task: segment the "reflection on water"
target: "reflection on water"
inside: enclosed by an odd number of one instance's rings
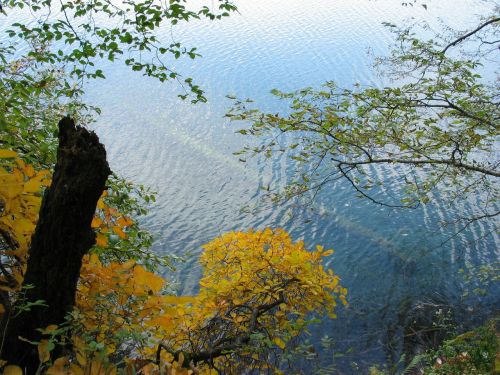
[[[493,229],[493,223],[478,224],[438,246],[458,229],[454,225],[444,229],[438,223],[454,215],[459,208],[430,205],[410,212],[378,207],[356,198],[347,184],[340,182],[332,185],[316,201],[313,213],[298,205],[271,207],[259,200],[262,185],[282,186],[295,167],[288,159],[276,157],[270,163],[256,158],[242,164],[233,154],[248,140],[234,133],[235,127],[222,118],[229,104],[225,94],[254,98],[264,110],[277,111],[281,109],[268,93],[273,88],[289,90],[333,80],[344,86],[357,82],[364,84],[380,84],[370,67],[369,50],[376,55],[385,54],[392,38],[380,22],[387,21],[401,24],[405,18],[425,19],[436,26],[438,16],[453,26],[470,26],[464,15],[483,12],[483,1],[428,1],[428,11],[420,7],[402,7],[399,1],[339,0],[256,0],[238,3],[241,12],[219,23],[193,22],[179,29],[164,31],[162,37],[167,41],[173,38],[198,47],[203,59],[180,63],[178,68],[206,89],[208,103],[194,106],[176,99],[178,88],[135,75],[119,64],[106,65],[107,80],[88,85],[88,99],[104,110],[96,129],[107,148],[112,169],[133,181],[151,186],[158,191],[158,199],[144,223],[156,236],[155,250],[161,253],[192,254],[178,269],[183,293],[195,292],[199,273],[197,256],[201,244],[226,231],[270,226],[287,228],[295,239],[303,238],[308,245],[323,244],[337,251],[328,262],[342,278],[350,293],[350,307],[340,312],[337,321],[323,320],[314,334],[315,339],[326,333],[335,340],[335,349],[343,351],[353,348],[349,355],[337,360],[342,371],[353,372],[352,361],[363,367],[371,361],[385,362],[391,354],[396,361],[402,347],[407,315],[419,303],[451,303],[473,310],[478,321],[494,303],[495,295],[474,302],[461,300],[462,280],[456,271],[466,263],[490,263],[498,259],[498,237],[495,233],[475,242]],[[396,169],[381,173],[397,173]]]

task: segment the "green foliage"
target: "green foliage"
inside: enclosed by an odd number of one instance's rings
[[[39,306],[46,306],[45,301],[41,300],[39,300],[32,302],[26,300],[25,295],[27,290],[33,288],[33,286],[31,285],[26,285],[24,286],[23,286],[18,296],[18,300],[22,303],[19,303],[14,311],[13,310],[11,315],[16,316],[24,312],[29,311],[33,308]]]
[[[15,58],[13,47],[0,47],[0,124],[1,128],[0,149],[15,150],[24,162],[38,170],[51,170],[55,164],[57,143],[57,124],[60,118],[68,113],[72,114],[81,127],[91,124],[99,110],[80,101],[80,95],[84,92],[77,86],[70,86],[67,74],[56,65],[41,63],[30,57]],[[153,269],[159,266],[171,266],[173,257],[159,256],[151,251],[152,237],[149,232],[140,227],[138,219],[147,213],[147,208],[155,199],[155,194],[144,186],[131,184],[114,173],[108,181],[108,195],[103,199],[106,207],[127,217],[134,218],[133,223],[127,227],[127,237],[122,238],[111,233],[108,234],[110,246],[105,249],[95,246],[94,251],[100,255],[103,261],[109,262],[114,260],[123,261],[129,259],[141,260],[148,268]],[[34,44],[33,49],[39,48]]]
[[[480,75],[494,52],[490,45],[497,45],[499,18],[490,17],[483,20],[474,32],[453,34],[453,38],[422,40],[410,28],[400,29],[393,25],[386,24],[396,35],[396,46],[389,57],[379,61],[382,72],[395,81],[389,86],[380,88],[355,85],[351,88],[340,88],[333,82],[328,82],[320,89],[307,88],[288,93],[273,89],[272,94],[289,105],[286,114],[266,113],[254,108],[249,100],[234,100],[234,106],[228,115],[232,120],[251,122],[250,127],[238,131],[244,135],[259,137],[262,141],[259,146],[246,147],[237,154],[272,156],[277,153],[283,153],[303,166],[286,189],[278,193],[278,200],[302,196],[312,196],[332,182],[341,179],[347,180],[358,195],[378,204],[394,207],[413,208],[429,202],[437,190],[450,204],[481,196],[481,201],[473,215],[463,219],[467,225],[476,220],[490,218],[499,214],[498,203],[500,193],[498,180],[500,176],[498,155],[499,81],[490,75]],[[370,173],[375,168],[381,168],[397,164],[397,175],[392,179],[386,174]],[[381,186],[395,191],[399,199],[391,199],[391,194],[385,194]]]
[[[146,213],[147,205],[155,200],[155,195],[145,187],[133,185],[114,174],[107,182],[107,188],[97,203],[97,210],[91,225],[96,233],[96,245],[83,260],[74,310],[65,325],[44,327],[44,340],[31,343],[37,346],[41,373],[113,373],[119,365],[131,373],[141,370],[145,373],[193,373],[186,367],[197,365],[197,373],[213,374],[215,365],[224,369],[269,369],[271,353],[279,353],[312,322],[305,316],[312,312],[334,314],[337,300],[345,304],[346,289],[340,286],[339,277],[323,267],[321,259],[332,253],[318,246],[315,251],[307,252],[302,242],[293,243],[283,230],[228,234],[207,244],[202,261],[205,271],[198,296],[179,297],[168,294],[169,287],[162,278],[150,272],[160,266],[170,266],[170,258],[159,256],[150,251],[152,236],[140,227],[138,218]],[[123,10],[110,2],[62,2],[58,18],[41,14],[53,5],[50,1],[12,1],[8,3],[10,10],[28,8],[39,22],[12,25],[10,36],[20,38],[29,44],[31,50],[24,56],[14,59],[14,46],[7,46],[0,51],[0,105],[3,109],[0,156],[9,162],[2,179],[16,182],[0,189],[3,206],[16,209],[16,220],[1,237],[12,245],[6,252],[19,254],[18,237],[23,239],[24,258],[17,260],[16,273],[5,271],[3,279],[16,275],[16,285],[9,288],[6,302],[23,296],[18,290],[23,278],[31,235],[35,227],[42,189],[50,180],[49,176],[33,190],[31,181],[53,169],[56,158],[57,120],[64,114],[71,113],[81,125],[89,125],[100,111],[81,102],[83,80],[104,77],[104,73],[93,64],[104,57],[111,61],[126,53],[125,65],[163,81],[179,77],[159,59],[165,55],[197,57],[194,49],[189,50],[176,43],[167,48],[161,47],[154,33],[164,21],[171,24],[201,17],[217,20],[235,8],[227,1],[219,0],[217,14],[204,7],[197,11],[186,10],[182,0],[172,0],[168,4],[149,1],[143,3],[123,2]],[[34,196],[28,223],[22,226],[26,193],[32,191]],[[60,358],[53,358],[54,349],[63,342],[72,341],[72,350]],[[119,19],[119,26],[113,29],[99,26],[100,16]],[[197,100],[203,100],[202,93],[188,77],[185,82]],[[153,57],[150,62],[139,61],[138,55]],[[8,315],[10,303],[6,304],[0,314]],[[29,309],[44,301],[22,305]]]
[[[499,345],[496,330],[496,321],[491,322],[472,331],[464,333],[451,340],[445,341],[438,350],[428,354],[428,359],[432,364],[424,369],[424,374],[434,375],[457,374],[489,374],[493,372],[493,368],[496,355]]]
[[[128,1],[118,4],[108,1],[74,1],[54,3],[46,0],[34,1],[13,0],[5,3],[3,19],[8,22],[10,13],[22,12],[34,22],[14,23],[7,32],[11,39],[0,43],[0,148],[16,151],[23,161],[39,169],[52,169],[55,163],[57,142],[57,123],[62,116],[70,114],[80,126],[90,125],[101,110],[81,101],[84,80],[104,77],[104,72],[95,65],[105,59],[112,61],[126,55],[124,63],[135,70],[163,81],[174,79],[189,87],[194,101],[204,100],[201,89],[188,78],[181,82],[178,74],[167,67],[164,60],[168,56],[180,57],[184,55],[194,58],[198,56],[195,48],[187,49],[177,42],[164,47],[155,34],[160,28],[195,19],[206,18],[212,20],[220,19],[236,9],[229,0],[220,0],[209,6],[202,4],[197,8],[187,7],[185,0],[132,2]],[[95,246],[94,250],[106,262],[130,259],[140,260],[149,268],[171,265],[172,257],[159,256],[150,251],[152,240],[151,234],[140,228],[137,218],[145,214],[149,203],[155,201],[155,194],[144,187],[134,185],[113,174],[108,183],[108,194],[103,200],[107,207],[135,220],[127,228],[127,236],[118,236],[114,233],[106,233],[108,247]],[[17,45],[27,43],[28,52],[23,55],[16,53]]]
[[[474,330],[467,332],[445,341],[435,350],[430,350],[422,354],[413,357],[401,374],[413,374],[418,373],[429,375],[448,375],[452,374],[473,375],[486,375],[496,373],[495,360],[499,346],[499,341],[497,333],[498,318]],[[384,375],[396,373],[396,369],[388,370],[374,366],[370,368],[370,375]]]
[[[0,127],[1,133],[0,146],[18,151],[26,162],[45,168],[50,167],[55,163],[57,121],[65,114],[71,114],[83,125],[90,122],[90,115],[98,110],[81,102],[77,99],[82,92],[80,88],[71,86],[64,71],[52,64],[40,64],[33,58],[25,56],[19,57],[15,55],[15,49],[13,45],[7,45],[0,43]],[[32,48],[36,50],[42,47],[37,42]]]
[[[110,232],[105,234],[108,239],[107,244],[104,248],[96,245],[92,251],[99,255],[100,259],[106,263],[114,261],[121,262],[132,259],[138,261],[151,270],[156,270],[160,267],[173,267],[173,262],[180,259],[174,256],[159,255],[152,251],[151,248],[153,241],[153,237],[151,233],[143,228],[140,223],[140,217],[148,214],[148,208],[151,202],[155,201],[155,193],[145,186],[134,184],[114,174],[109,177],[107,184],[108,188],[108,194],[102,198],[105,208],[118,213],[123,217],[132,218],[130,224],[126,226],[126,236],[119,236],[118,234]]]
[[[491,264],[486,264],[478,266],[467,265],[466,269],[460,269],[460,274],[462,272],[465,283],[465,287],[464,296],[467,296],[473,294],[482,296],[488,294],[494,286],[498,286],[498,282],[500,282],[500,262],[494,262]]]
[[[105,78],[105,72],[95,64],[104,58],[110,61],[121,60],[132,70],[157,79],[162,82],[174,79],[187,88],[183,98],[193,95],[193,101],[205,101],[202,90],[189,78],[181,79],[180,75],[170,67],[172,61],[166,61],[186,56],[193,59],[199,56],[196,49],[183,46],[180,42],[172,41],[167,44],[163,43],[156,34],[158,30],[195,19],[205,18],[211,20],[221,19],[237,9],[229,0],[217,0],[216,4],[206,5],[203,1],[201,6],[197,8],[188,7],[185,0],[158,1],[154,0],[134,1],[128,0],[118,3],[110,0],[53,2],[49,0],[8,0],[5,9],[5,13],[24,11],[33,16],[35,22],[13,23],[7,32],[10,38],[19,38],[32,46],[39,46],[29,51],[26,58],[48,65],[57,65],[66,69],[70,77],[81,83],[86,79]]]

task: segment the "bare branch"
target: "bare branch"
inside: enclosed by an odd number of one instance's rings
[[[449,48],[453,47],[462,42],[466,39],[475,34],[485,27],[489,25],[500,21],[500,18],[494,18],[482,24],[472,31],[460,37],[449,44],[442,50],[442,54],[445,54]]]

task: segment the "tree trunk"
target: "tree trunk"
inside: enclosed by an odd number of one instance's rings
[[[10,364],[17,364],[28,374],[35,373],[39,365],[37,347],[19,339],[19,337],[38,342],[43,336],[36,330],[52,324],[60,325],[64,323],[66,315],[72,310],[75,300],[76,289],[83,257],[95,242],[95,235],[91,227],[91,222],[95,212],[97,202],[103,192],[107,178],[111,172],[107,163],[105,149],[95,134],[75,125],[72,119],[65,117],[59,123],[59,144],[56,164],[51,185],[44,195],[35,232],[32,237],[28,262],[23,284],[25,298],[16,302],[17,307],[42,300],[46,306],[36,306],[15,316],[16,306],[5,333],[2,358]],[[55,355],[62,350],[61,346],[56,346]]]

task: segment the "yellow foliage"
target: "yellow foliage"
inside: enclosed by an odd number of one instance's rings
[[[6,257],[7,261],[2,262],[9,273],[10,277],[4,274],[0,276],[0,289],[10,291],[16,290],[22,281],[27,259],[29,244],[38,218],[38,214],[41,202],[40,190],[50,183],[50,173],[45,170],[35,171],[32,165],[26,165],[20,158],[13,161],[2,161],[0,168],[0,235],[9,247],[0,251],[0,256]],[[0,158],[12,158],[18,156],[15,152],[8,150],[0,150]]]
[[[148,271],[142,266],[130,261],[121,264],[113,262],[107,265],[102,264],[97,255],[85,256],[80,275],[80,281],[76,301],[76,307],[79,312],[79,319],[84,331],[92,335],[94,340],[105,345],[107,354],[111,354],[117,349],[116,334],[139,332],[144,332],[147,322],[157,316],[162,309],[163,304],[160,292],[165,282],[162,278]],[[78,342],[76,347],[85,346],[86,342]]]
[[[272,341],[278,348],[283,349],[290,338],[300,333],[296,323],[304,322],[307,314],[311,312],[321,313],[325,312],[333,316],[338,299],[345,304],[346,289],[339,284],[339,278],[331,270],[325,271],[322,265],[322,259],[332,252],[319,247],[313,252],[307,251],[302,241],[294,243],[284,230],[265,229],[264,231],[232,232],[215,239],[205,246],[200,260],[204,271],[198,295],[177,297],[160,294],[165,280],[132,261],[103,265],[96,255],[86,257],[83,264],[77,298],[77,307],[81,314],[81,321],[86,332],[94,332],[93,339],[104,344],[110,354],[117,350],[116,333],[125,331],[143,333],[148,338],[135,348],[136,354],[143,358],[154,358],[160,342],[172,351],[200,352],[211,349],[215,343],[207,339],[207,329],[217,330],[223,325],[228,338],[242,337],[251,333],[257,328],[252,313],[259,310],[258,324],[269,328]],[[163,352],[161,356],[164,371],[173,371],[176,362],[169,353]],[[196,369],[201,373],[209,373],[210,367]],[[85,342],[74,342],[76,348],[85,346]],[[79,360],[83,366],[87,360]]]
[[[193,303],[169,312],[168,326],[163,327],[167,343],[175,350],[187,350],[194,347],[201,351],[210,349],[210,343],[206,336],[205,328],[210,326],[215,332],[222,324],[229,337],[240,337],[256,329],[255,315],[258,311],[258,325],[268,327],[270,333],[275,332],[276,336],[272,337],[274,343],[282,349],[286,346],[285,337],[290,338],[298,334],[295,323],[311,312],[320,313],[325,312],[333,317],[338,298],[345,304],[346,289],[340,286],[339,279],[331,270],[325,271],[322,265],[322,259],[333,251],[319,247],[313,252],[306,250],[302,241],[293,242],[287,232],[281,229],[268,229],[262,231],[232,232],[222,235],[204,246],[200,261],[204,271],[200,284],[200,292]]]
[[[125,350],[132,350],[134,358],[155,359],[159,343],[167,350],[160,351],[161,367],[147,361],[139,366],[140,360],[127,360],[129,373],[152,374],[192,374],[195,370],[184,368],[182,352],[191,353],[208,352],[217,348],[219,337],[212,332],[224,332],[224,342],[241,341],[250,342],[250,335],[259,331],[260,327],[267,327],[266,334],[277,348],[284,349],[289,339],[299,334],[301,325],[309,313],[326,313],[334,317],[338,299],[345,305],[347,290],[340,285],[340,280],[331,269],[325,270],[321,261],[333,252],[317,245],[314,251],[308,251],[302,241],[293,242],[285,230],[269,228],[261,231],[229,232],[204,245],[200,260],[203,270],[199,294],[195,296],[175,296],[163,294],[165,280],[132,260],[121,263],[113,262],[104,265],[96,254],[85,256],[81,270],[73,317],[80,326],[82,335],[73,332],[74,359],[58,358],[47,370],[47,374],[115,374],[117,369],[109,361],[110,355]],[[41,201],[40,190],[51,182],[48,171],[39,171],[19,159],[3,161],[17,156],[8,150],[0,150],[1,165],[0,170],[0,234],[8,239],[13,246],[0,254],[11,261],[4,263],[17,284],[13,287],[5,275],[0,276],[0,289],[15,291],[22,282],[31,237],[37,221]],[[97,205],[98,209],[91,225],[96,231],[97,247],[108,247],[108,235],[113,232],[123,239],[127,237],[126,230],[134,221],[106,205],[104,192]],[[43,339],[37,347],[41,363],[50,363],[49,341]],[[212,374],[213,368],[197,366],[196,374]],[[99,355],[89,348],[89,341],[100,344]],[[3,373],[16,375],[19,368],[6,366]],[[48,334],[58,327],[49,325],[43,333]],[[181,353],[176,359],[171,353]],[[0,314],[5,310],[0,304]]]
[[[22,283],[31,237],[35,228],[41,203],[41,192],[44,187],[50,185],[51,175],[48,170],[37,170],[34,166],[25,164],[14,151],[0,149],[0,158],[3,162],[0,166],[0,234],[10,248],[0,251],[0,256],[5,256],[10,260],[3,263],[11,276],[8,281],[6,275],[0,275],[0,290],[15,291]],[[132,225],[133,221],[116,210],[107,206],[103,199],[107,194],[106,190],[98,203],[99,209],[92,222],[92,227],[97,230],[96,243],[99,247],[108,247],[108,237],[103,233],[108,233],[112,230],[123,239],[127,237],[124,228]],[[13,280],[17,281],[15,285],[11,285]]]
[[[126,228],[132,226],[134,223],[132,219],[122,214],[115,209],[106,205],[105,199],[108,195],[107,191],[104,191],[97,204],[97,211],[90,226],[95,229],[97,233],[96,244],[98,247],[105,248],[109,245],[108,237],[110,233],[115,233],[122,240],[127,238]]]

